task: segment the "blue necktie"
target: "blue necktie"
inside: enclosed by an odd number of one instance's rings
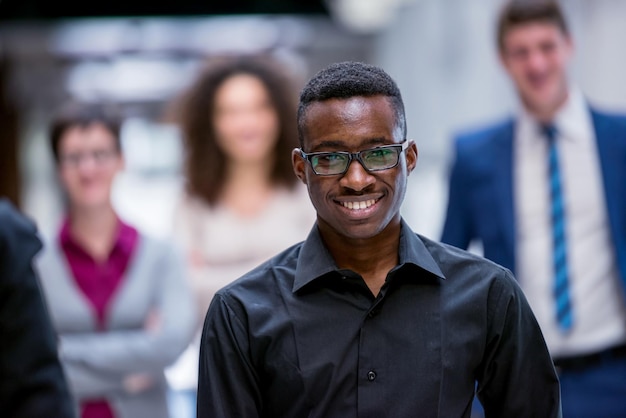
[[[573,324],[573,319],[569,285],[568,280],[567,247],[565,225],[566,218],[561,184],[561,180],[556,142],[557,131],[554,125],[551,124],[542,126],[543,133],[548,140],[549,148],[549,170],[551,205],[552,234],[553,242],[553,263],[555,279],[553,288],[556,308],[556,319],[561,330],[565,332],[570,330]]]

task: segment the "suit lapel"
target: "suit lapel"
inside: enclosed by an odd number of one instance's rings
[[[500,196],[494,203],[498,206],[497,211],[499,215],[497,221],[500,223],[499,228],[503,234],[505,250],[511,270],[515,273],[515,232],[513,166],[514,162],[513,151],[514,125],[513,120],[509,120],[495,136],[495,156],[493,164],[494,173],[494,189],[493,196]]]
[[[617,125],[611,117],[599,113],[591,109],[591,114],[598,147],[598,154],[601,168],[604,193],[608,215],[609,225],[623,284],[626,290],[626,243],[624,239],[624,215],[626,211],[626,200],[624,196],[626,177],[625,167],[626,155],[626,135],[622,125]]]
[[[604,193],[606,200],[611,225],[615,225],[618,219],[616,218],[625,210],[621,206],[622,198],[615,192],[623,188],[622,178],[620,175],[623,168],[624,161],[621,159],[624,153],[621,148],[623,141],[615,140],[614,136],[621,133],[612,131],[610,119],[592,110],[591,113],[597,142],[599,158],[601,162],[602,177],[604,188]]]

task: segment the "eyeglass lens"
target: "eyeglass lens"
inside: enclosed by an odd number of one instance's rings
[[[395,166],[398,162],[400,150],[400,146],[395,146],[382,147],[361,151],[357,154],[359,159],[367,170],[374,171],[387,169]],[[339,152],[334,153],[322,153],[311,156],[310,161],[315,172],[319,174],[339,174],[345,172],[354,154]]]
[[[62,164],[69,166],[76,167],[80,165],[84,160],[90,159],[99,165],[107,163],[114,156],[116,152],[113,150],[103,150],[96,150],[88,152],[83,152],[71,153],[61,156],[61,160]]]

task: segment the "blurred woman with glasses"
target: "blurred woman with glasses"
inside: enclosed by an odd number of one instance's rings
[[[220,288],[267,259],[278,250],[305,239],[314,222],[315,213],[305,189],[292,172],[291,151],[298,146],[296,119],[297,92],[293,80],[284,66],[266,56],[231,56],[210,59],[195,81],[175,104],[175,113],[186,147],[185,174],[185,192],[176,212],[174,232],[186,249],[192,273],[192,285],[198,301],[200,324],[215,292]],[[178,416],[187,418],[195,416],[199,340],[199,336],[176,366],[167,372],[175,392],[173,409]]]
[[[186,264],[183,254],[169,243],[148,236],[120,218],[112,205],[111,196],[114,179],[124,166],[120,140],[120,117],[107,106],[96,104],[71,104],[62,108],[52,121],[49,135],[60,182],[67,199],[67,214],[57,234],[45,243],[43,252],[37,262],[48,307],[60,340],[59,355],[81,418],[168,418],[166,367],[175,361],[188,344],[195,329],[194,300],[186,279]]]

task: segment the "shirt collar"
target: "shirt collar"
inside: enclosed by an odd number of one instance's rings
[[[580,89],[577,86],[573,85],[568,88],[568,97],[566,101],[556,114],[554,119],[554,123],[559,133],[559,137],[569,140],[575,141],[582,140],[593,137],[593,126],[588,106],[584,96]],[[538,123],[535,119],[524,107],[520,107],[518,114],[518,137],[523,138],[534,138],[535,140],[543,142],[540,132],[538,128]]]
[[[133,250],[138,237],[138,231],[134,228],[124,222],[118,217],[118,225],[117,232],[111,253],[115,250],[121,251],[124,254],[130,254]],[[62,247],[67,249],[71,247],[81,249],[84,253],[84,250],[80,244],[72,237],[69,217],[67,215],[62,223],[59,235],[59,241]]]
[[[298,258],[293,289],[294,293],[310,283],[330,273],[339,271],[332,256],[324,245],[316,223],[303,245]],[[446,279],[438,265],[422,241],[410,228],[406,222],[402,219],[399,250],[399,266],[410,265],[425,271],[441,279]]]

